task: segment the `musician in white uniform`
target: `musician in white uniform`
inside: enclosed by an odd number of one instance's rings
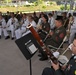
[[[42,12],[41,16],[38,21],[37,25],[37,29],[41,29],[40,28],[43,22],[42,18],[44,14]]]
[[[32,16],[28,16],[29,25],[30,23],[34,28],[37,32],[37,27],[36,23],[33,18]],[[30,31],[29,29],[27,32],[22,35],[23,36],[31,32]]]
[[[15,31],[17,27],[19,24],[17,18],[16,19],[13,12],[11,12],[11,18],[8,20],[7,25],[9,28],[10,26],[11,36],[12,41],[15,37]]]
[[[2,33],[2,31],[5,37],[5,39],[6,39],[10,38],[7,32],[6,28],[7,26],[6,25],[6,21],[5,20],[2,16],[2,14],[0,14],[0,38],[1,40]]]
[[[26,28],[28,24],[29,26],[29,20],[28,22],[27,15],[25,14],[23,14],[22,21],[21,19],[20,27],[15,31],[16,39],[18,39],[22,37],[22,34],[26,32],[27,28]]]
[[[50,24],[50,28],[53,29],[55,28],[55,19],[54,19],[52,14],[50,12],[48,15],[49,20],[48,18],[48,23]]]
[[[76,33],[76,13],[73,14],[74,16],[73,24],[71,25],[70,32],[69,43],[70,45],[73,41]]]

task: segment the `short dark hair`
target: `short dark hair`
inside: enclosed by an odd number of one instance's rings
[[[48,23],[48,16],[45,14],[43,14],[43,16],[46,20]]]
[[[26,13],[22,14],[26,16],[27,14]]]
[[[55,20],[60,21],[63,25],[63,16],[60,16],[58,15]]]
[[[34,19],[30,14],[29,16],[33,21]]]
[[[14,12],[12,12],[10,13],[14,15]]]
[[[51,13],[47,14],[50,16],[53,16],[53,14]]]

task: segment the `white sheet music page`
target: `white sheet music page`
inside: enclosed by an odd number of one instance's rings
[[[30,47],[29,45],[29,49],[32,55],[34,53],[38,50],[37,49],[33,43]]]

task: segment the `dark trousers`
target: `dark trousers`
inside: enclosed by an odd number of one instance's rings
[[[60,69],[56,71],[51,67],[52,68],[48,68],[48,67],[44,69],[42,73],[42,75],[67,75],[63,72],[65,71],[60,70]]]
[[[42,73],[42,75],[55,75],[55,70],[52,68],[48,68],[48,67],[44,69]]]

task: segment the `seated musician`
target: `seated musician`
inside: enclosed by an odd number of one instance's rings
[[[50,24],[48,22],[48,16],[45,14],[43,14],[42,19],[42,23],[43,21],[42,25],[40,25],[38,32],[42,40],[44,40],[46,36],[50,29]]]
[[[71,50],[74,55],[72,56],[67,64],[68,65],[62,66],[61,67],[60,69],[59,63],[55,64],[53,62],[51,63],[52,67],[50,68],[45,68],[42,73],[42,75],[76,75],[76,39],[74,39],[73,44],[71,47],[72,47],[72,50]]]
[[[64,27],[63,26],[63,21],[62,16],[57,16],[56,20],[55,21],[55,26],[56,24],[55,28],[56,27],[55,31],[51,31],[49,35],[51,35],[46,39],[45,44],[48,45],[53,45],[51,46],[59,47],[59,46],[62,42],[65,35],[66,35],[66,31]],[[49,41],[50,41],[50,42],[49,43]]]
[[[63,12],[62,14],[64,23],[63,22],[63,26],[67,29],[69,21],[69,18],[67,18],[67,12]]]
[[[63,40],[66,34],[66,31],[64,27],[63,26],[63,21],[62,16],[57,16],[56,20],[55,21],[56,28],[55,31],[51,31],[50,34],[49,38],[48,36],[47,39],[46,38],[45,43],[46,45],[50,45],[55,47],[59,47]],[[48,59],[46,53],[45,53],[41,51],[42,56],[41,56],[40,60],[42,61]]]
[[[26,28],[28,24],[29,26],[29,22],[27,18],[27,14],[24,13],[20,23],[20,27],[16,30],[15,29],[15,33],[16,39],[18,39],[22,37],[22,34],[26,32]]]

